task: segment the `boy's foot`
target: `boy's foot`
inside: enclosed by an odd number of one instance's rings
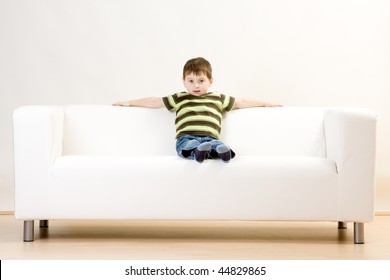
[[[227,163],[228,162],[229,162],[232,156],[231,155],[231,151],[229,147],[225,145],[220,145],[216,147],[216,152],[217,150],[218,155],[222,160],[223,161]]]
[[[194,150],[194,152],[195,160],[200,163],[202,163],[205,159],[212,146],[210,142],[206,142],[201,144]]]

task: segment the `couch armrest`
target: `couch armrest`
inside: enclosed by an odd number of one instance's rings
[[[51,167],[55,159],[61,155],[62,151],[63,117],[63,107],[57,106],[26,106],[18,108],[14,112],[13,118],[14,124],[14,151],[15,173],[15,217],[21,219],[37,219],[47,217],[49,213],[48,188]]]
[[[325,111],[324,122],[326,142],[327,157],[334,160],[337,166],[337,170],[339,177],[339,188],[338,192],[340,221],[345,221],[365,222],[373,220],[374,210],[374,199],[375,193],[374,189],[375,167],[376,135],[376,116],[374,112],[368,109],[358,108],[347,108],[330,108]]]

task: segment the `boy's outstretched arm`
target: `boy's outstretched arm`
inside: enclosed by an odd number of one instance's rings
[[[274,104],[258,100],[254,99],[250,99],[236,98],[235,103],[233,109],[240,109],[256,107],[280,107],[283,105],[275,104]]]
[[[165,106],[161,97],[146,97],[148,98],[137,99],[133,100],[116,102],[111,105],[115,106],[119,106],[136,107],[155,108],[161,108]]]

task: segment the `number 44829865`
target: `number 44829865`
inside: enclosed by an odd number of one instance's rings
[[[224,275],[235,275],[239,276],[240,275],[265,275],[266,273],[266,267],[221,267],[218,271],[219,274]]]

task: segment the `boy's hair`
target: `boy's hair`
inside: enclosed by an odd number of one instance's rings
[[[209,80],[213,79],[212,78],[212,68],[210,63],[205,59],[201,57],[197,57],[199,58],[195,58],[188,60],[184,66],[183,71],[183,80],[184,80],[186,76],[192,73],[196,75],[205,74]]]

